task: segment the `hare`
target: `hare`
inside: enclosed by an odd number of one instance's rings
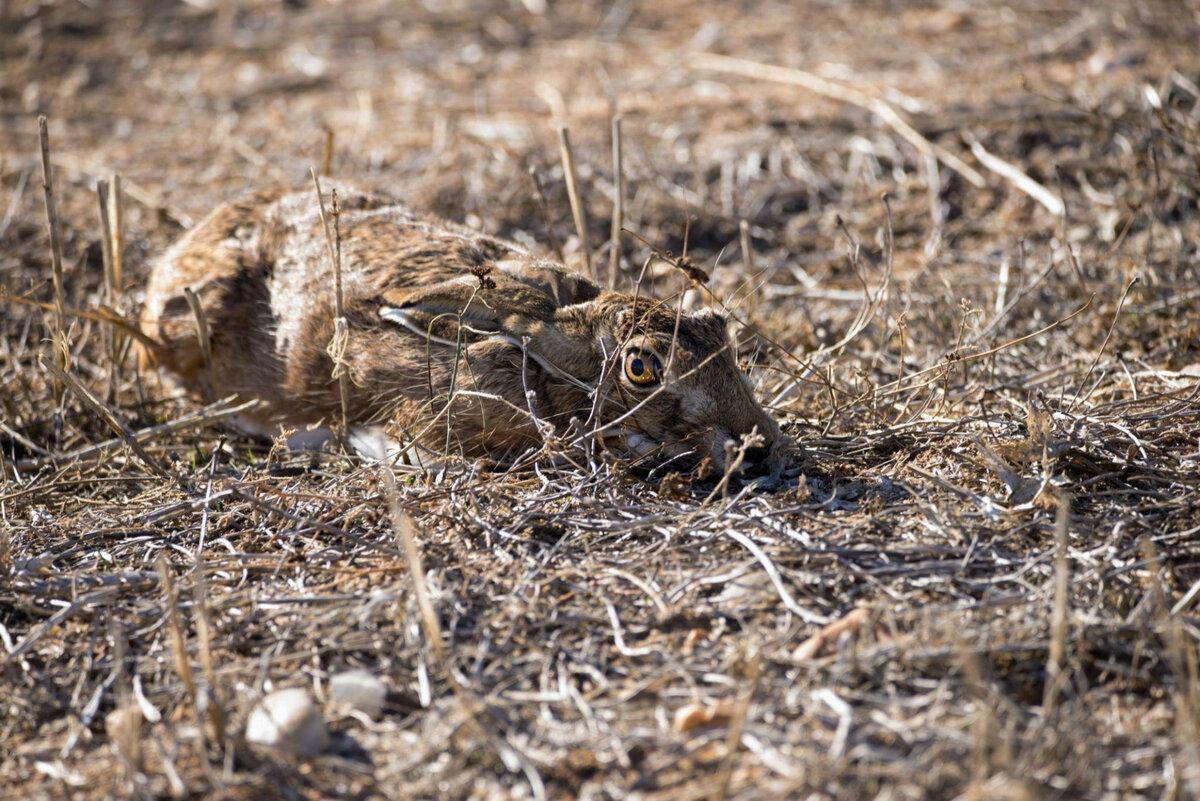
[[[708,311],[683,313],[656,300],[604,291],[591,281],[508,242],[417,215],[390,198],[338,186],[342,289],[348,330],[341,357],[348,390],[346,420],[360,432],[373,425],[401,447],[509,462],[552,437],[574,438],[593,431],[607,447],[627,456],[720,471],[749,468],[778,478],[796,447],[754,398],[749,381],[736,365],[723,315]],[[172,246],[152,269],[142,318],[156,346],[142,349],[144,358],[173,372],[190,389],[216,398],[232,394],[261,401],[241,427],[262,434],[341,421],[342,406],[330,343],[335,331],[335,272],[315,191],[260,192],[220,207]],[[199,316],[209,332],[209,348],[201,348]],[[187,288],[200,300],[201,316],[190,309]]]

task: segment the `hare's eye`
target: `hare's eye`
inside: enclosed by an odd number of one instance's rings
[[[632,384],[639,386],[648,386],[656,383],[659,379],[660,368],[656,357],[636,351],[631,351],[626,355],[624,367],[625,375]]]

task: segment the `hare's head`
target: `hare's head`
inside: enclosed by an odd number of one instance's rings
[[[779,476],[797,448],[755,398],[749,380],[737,366],[724,315],[709,311],[688,313],[659,301],[614,293],[600,293],[591,285],[552,298],[549,284],[561,278],[556,273],[504,270],[483,281],[465,280],[393,295],[383,317],[444,341],[461,341],[465,330],[469,339],[506,342],[523,351],[522,369],[537,371],[541,380],[516,379],[501,393],[515,406],[526,408],[526,390],[536,385],[545,416],[561,430],[569,428],[573,417],[609,444],[639,457],[719,474],[728,469]]]
[[[600,429],[632,452],[683,465],[702,465],[718,473],[730,467],[751,472],[767,471],[778,476],[793,445],[755,399],[749,380],[737,366],[724,315],[707,310],[688,314],[658,301],[608,293],[588,303],[558,310],[559,325],[575,329],[574,348],[589,348],[591,357],[603,367],[599,375],[591,374],[586,380],[595,387]]]

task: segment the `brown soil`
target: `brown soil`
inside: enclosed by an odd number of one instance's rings
[[[152,257],[216,204],[254,186],[306,185],[332,133],[332,174],[407,197],[413,205],[583,264],[558,155],[557,124],[569,126],[594,250],[606,263],[614,184],[610,121],[622,114],[627,234],[619,245],[626,272],[657,250],[688,254],[744,327],[739,339],[762,398],[809,451],[805,474],[778,492],[718,486],[678,476],[650,482],[616,464],[501,472],[477,463],[403,477],[392,491],[377,468],[338,454],[296,455],[238,434],[208,409],[113,357],[107,327],[78,319],[67,330],[72,384],[64,392],[38,360],[55,361],[51,313],[0,301],[0,794],[5,797],[464,798],[1200,798],[1200,682],[1197,677],[1200,492],[1200,6],[1195,2],[1062,3],[588,2],[434,2],[0,0],[0,280],[7,295],[53,301],[36,117],[47,114],[68,308],[106,304],[95,182],[121,175],[124,225],[122,307],[134,314]],[[247,745],[241,731],[256,700],[281,685],[311,688],[336,734],[331,752],[303,761]],[[382,677],[393,694],[376,720],[325,706],[329,676],[357,666]],[[388,501],[412,518],[443,647],[432,648]],[[143,724],[123,738],[104,725],[115,710],[138,708]],[[113,423],[132,433],[174,422],[143,437],[143,455],[114,439]],[[682,280],[671,272],[645,289],[672,298]],[[114,414],[112,422],[80,398],[86,387]]]

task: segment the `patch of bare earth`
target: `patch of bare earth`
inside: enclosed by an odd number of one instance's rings
[[[42,365],[62,362],[52,313],[0,301],[0,791],[10,798],[164,797],[307,798],[1176,798],[1200,796],[1200,685],[1197,674],[1200,502],[1200,7],[1194,2],[1063,3],[573,2],[108,2],[0,1],[0,280],[7,295],[54,302],[36,117],[47,114],[67,308],[113,305],[135,314],[151,258],[216,204],[250,187],[305,184],[331,138],[333,175],[400,194],[418,206],[583,264],[559,159],[556,125],[569,125],[596,260],[607,264],[612,204],[611,116],[623,116],[625,236],[618,245],[626,281],[657,248],[689,255],[733,314],[759,395],[808,450],[805,474],[777,492],[642,476],[602,460],[503,472],[467,462],[435,474],[402,473],[392,489],[379,469],[342,455],[295,455],[229,429],[223,407],[180,397],[136,367],[101,323],[69,320],[65,384]],[[268,691],[307,687],[333,736],[318,757],[292,757],[245,741],[246,719]],[[106,293],[96,182],[120,174],[123,279],[116,297]],[[380,678],[389,692],[381,712],[349,712],[332,702],[331,677],[358,667]],[[424,566],[418,592],[400,522],[407,518]],[[643,288],[670,299],[689,284],[672,272]]]

